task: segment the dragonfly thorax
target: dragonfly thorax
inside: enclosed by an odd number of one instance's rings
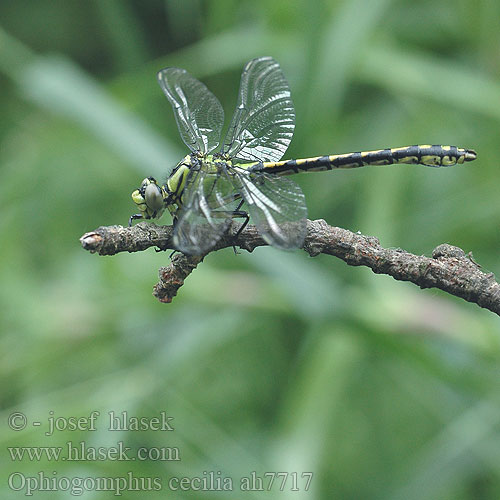
[[[165,187],[166,199],[164,200],[170,213],[175,216],[178,210],[182,208],[183,204],[183,195],[187,180],[190,175],[195,176],[197,172],[203,172],[204,175],[209,174],[216,174],[221,170],[226,170],[232,167],[232,162],[223,155],[219,154],[204,154],[197,152],[184,157],[173,170],[168,178]]]

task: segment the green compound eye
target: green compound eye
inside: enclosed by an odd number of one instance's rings
[[[148,209],[154,212],[160,210],[163,206],[163,201],[162,192],[159,186],[154,183],[150,183],[146,188],[144,197],[146,205]]]

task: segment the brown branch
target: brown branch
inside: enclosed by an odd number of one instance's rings
[[[489,310],[500,316],[500,287],[492,273],[485,273],[462,249],[446,244],[440,245],[433,250],[432,257],[418,256],[401,249],[384,249],[377,238],[363,235],[340,228],[330,226],[323,220],[308,221],[307,234],[303,248],[310,256],[316,256],[322,253],[335,256],[345,261],[349,265],[370,267],[376,274],[387,274],[398,280],[411,282],[422,288],[438,288]],[[157,247],[162,250],[172,249],[172,226],[159,226],[143,222],[130,228],[119,226],[101,227],[82,236],[80,240],[84,249],[104,255],[111,255],[125,251],[132,252],[144,250],[149,247]],[[154,288],[154,295],[162,302],[171,302],[184,281],[203,259],[206,254],[201,256],[192,256],[176,253],[167,267],[162,267],[159,271],[160,281]],[[234,222],[227,234],[211,251],[234,246],[252,252],[256,247],[267,245],[254,226],[249,226],[235,239],[233,235],[237,232],[239,224]]]

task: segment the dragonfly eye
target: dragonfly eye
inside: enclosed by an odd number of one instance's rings
[[[164,205],[162,193],[161,188],[155,183],[152,182],[147,185],[145,189],[144,196],[145,202],[148,208],[154,212],[159,211]]]

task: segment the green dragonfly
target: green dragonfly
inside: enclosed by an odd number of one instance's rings
[[[283,176],[303,172],[320,171],[338,168],[355,168],[367,165],[418,164],[436,167],[454,165],[477,159],[474,150],[442,145],[420,145],[300,159],[280,161],[287,149],[294,133],[295,115],[289,86],[278,63],[272,57],[259,57],[247,63],[242,73],[237,106],[223,144],[218,152],[214,152],[219,145],[224,118],[223,110],[219,101],[206,86],[182,69],[173,67],[165,68],[158,73],[159,84],[172,106],[181,137],[191,152],[180,161],[170,174],[165,184],[161,185],[151,176],[143,180],[140,187],[131,194],[141,213],[130,216],[129,227],[134,219],[157,219],[168,209],[173,218],[174,224],[173,242],[176,248],[186,254],[203,254],[213,247],[228,229],[233,218],[243,219],[238,235],[251,219],[266,242],[281,249],[292,249],[302,246],[306,232],[307,209],[304,195],[298,184]]]

